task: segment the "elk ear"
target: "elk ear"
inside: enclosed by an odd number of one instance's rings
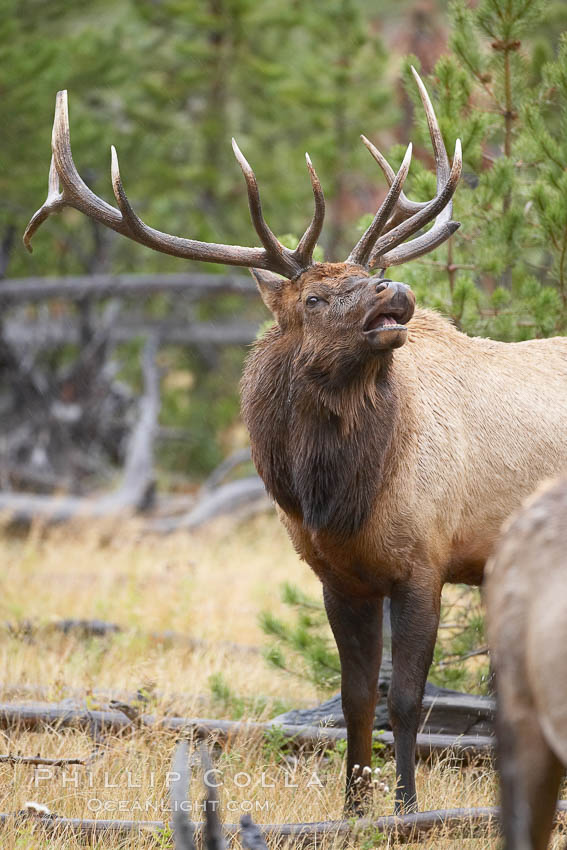
[[[259,292],[264,303],[277,320],[281,310],[282,295],[284,290],[284,284],[289,284],[289,280],[271,272],[254,268],[248,268],[257,285]]]

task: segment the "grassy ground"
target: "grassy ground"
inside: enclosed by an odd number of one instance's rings
[[[78,526],[44,532],[39,526],[23,537],[2,535],[2,584],[0,621],[13,627],[0,629],[1,700],[29,698],[31,687],[46,689],[45,699],[56,700],[80,696],[92,708],[101,705],[100,689],[129,693],[142,689],[149,697],[152,711],[204,716],[268,718],[289,707],[313,704],[322,696],[306,680],[269,668],[261,655],[248,649],[266,644],[257,621],[261,609],[282,613],[277,586],[287,580],[318,596],[318,584],[308,567],[297,558],[275,517],[263,517],[236,528],[227,521],[194,535],[181,534],[163,539],[143,536],[135,523]],[[167,820],[167,776],[176,739],[169,733],[139,731],[129,736],[105,739],[101,752],[88,767],[40,770],[27,766],[0,765],[0,812],[14,812],[33,799],[61,816]],[[235,822],[247,810],[257,822],[288,822],[340,818],[345,771],[341,752],[320,752],[302,757],[296,764],[281,754],[276,735],[271,738],[249,737],[234,740],[216,759],[225,822]],[[495,775],[486,767],[457,768],[444,760],[417,769],[421,809],[495,804]],[[0,753],[87,758],[93,751],[93,740],[83,732],[1,733]],[[67,617],[101,619],[121,624],[126,631],[112,636],[86,639],[49,630],[49,623]],[[11,824],[0,833],[1,848],[76,848],[74,839],[49,839],[33,834],[29,826]],[[157,842],[138,838],[120,843],[113,838],[90,845],[102,848],[161,846]],[[392,791],[376,791],[372,815],[390,814],[393,808]],[[163,641],[151,632],[177,631],[204,641],[193,648],[175,640]],[[464,843],[438,835],[427,840],[427,847],[458,848]],[[380,836],[370,834],[356,840],[359,847],[389,846]],[[392,762],[381,763],[383,781],[392,788],[394,775]],[[201,797],[199,769],[195,769],[191,798],[197,802]],[[496,841],[478,839],[466,841],[469,848],[497,847]],[[44,627],[30,635],[23,621]]]

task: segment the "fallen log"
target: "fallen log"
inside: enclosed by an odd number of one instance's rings
[[[99,729],[118,734],[127,729],[134,728],[132,723],[122,712],[81,709],[74,708],[64,703],[29,703],[25,704],[9,703],[0,704],[0,728],[10,730],[42,731],[50,729],[76,728],[90,730],[95,724]]]
[[[24,638],[29,641],[36,637],[52,632],[60,632],[66,635],[75,635],[82,638],[99,637],[103,638],[129,631],[118,624],[97,619],[82,619],[66,618],[42,624],[37,624],[29,620],[9,622],[4,626],[11,637]],[[132,629],[131,632],[141,635],[158,644],[181,644],[196,650],[214,648],[231,652],[257,655],[261,653],[261,649],[253,645],[242,644],[226,640],[211,641],[206,639],[193,637],[189,635],[171,630],[159,632],[141,632]]]
[[[79,758],[53,758],[37,756],[25,756],[17,754],[0,755],[0,765],[5,763],[15,765],[45,766],[64,767],[71,765],[86,765],[85,759]]]
[[[43,703],[20,704],[16,703],[2,703],[0,707],[0,729],[24,729],[30,731],[67,728],[91,729],[94,724],[98,729],[118,734],[140,728],[177,732],[191,732],[196,738],[203,739],[211,737],[226,743],[241,735],[255,735],[262,736],[275,730],[286,739],[288,745],[296,749],[334,746],[337,742],[346,740],[345,728],[321,727],[309,727],[272,722],[236,721],[195,717],[156,716],[149,714],[140,714],[135,723],[120,711],[87,710],[59,704]],[[417,739],[417,755],[425,760],[435,754],[448,753],[453,757],[465,760],[489,757],[493,752],[494,738],[487,736],[457,736],[419,733]],[[374,739],[382,745],[386,752],[392,752],[394,745],[393,733],[386,731],[374,732]]]
[[[267,495],[263,484],[258,476],[249,476],[220,486],[208,492],[187,512],[148,520],[142,530],[150,534],[167,534],[182,530],[194,530],[221,516],[233,516],[241,521],[250,517],[273,510],[273,504]],[[132,500],[132,486],[124,487],[125,482],[118,490],[100,498],[74,497],[64,497],[0,491],[0,513],[6,513],[14,525],[26,525],[38,517],[52,523],[87,517],[102,518],[126,510],[147,509],[143,498]]]
[[[42,627],[38,627],[30,623],[30,629],[32,634],[41,631],[57,631],[66,634],[76,634],[82,637],[88,638],[93,637],[105,637],[109,635],[121,633],[124,630],[117,624],[97,619],[84,619],[64,618],[66,619],[56,621],[49,623]]]
[[[499,810],[496,806],[433,810],[398,816],[386,816],[373,820],[362,819],[281,824],[259,824],[258,828],[265,841],[292,841],[296,847],[314,846],[324,837],[349,838],[353,836],[379,833],[390,839],[400,842],[417,841],[438,829],[452,836],[459,835],[462,839],[484,836],[489,832],[500,834]],[[147,821],[65,818],[50,814],[38,814],[28,815],[31,820],[51,835],[75,836],[90,839],[106,836],[115,839],[162,832],[168,828],[168,824],[161,821]],[[564,826],[567,801],[559,801],[555,824]],[[229,840],[239,834],[239,824],[224,824],[225,835]],[[204,823],[196,823],[194,827],[194,839],[199,846],[203,839]],[[18,816],[10,813],[0,813],[0,825],[5,826]]]
[[[257,287],[250,276],[239,274],[209,274],[189,273],[187,274],[169,274],[111,275],[97,274],[85,276],[51,277],[39,277],[7,279],[0,282],[0,302],[4,305],[20,303],[42,302],[51,298],[62,298],[73,301],[82,301],[86,298],[95,299],[149,295],[160,293],[176,293],[193,300],[209,295],[234,294],[257,297]]]
[[[114,343],[127,342],[137,337],[154,335],[160,344],[166,344],[198,347],[204,345],[210,346],[247,345],[254,341],[258,331],[258,322],[199,322],[191,323],[172,320],[141,320],[137,321],[123,320],[112,325],[107,331],[107,341]],[[57,349],[65,345],[81,345],[81,324],[72,318],[31,321],[5,320],[3,331],[6,340],[17,352],[31,346],[35,351],[40,350]],[[99,326],[95,325],[94,330],[100,330]]]
[[[422,703],[420,728],[425,731],[450,735],[492,735],[495,712],[495,700],[491,697],[467,694],[440,688],[428,682]],[[314,725],[325,724],[335,727],[345,727],[345,723],[340,694],[337,694],[326,701],[312,708],[293,709],[275,718],[276,722],[288,723],[296,725]],[[375,709],[374,729],[391,729],[387,703],[387,691],[388,679],[380,689],[380,696]]]

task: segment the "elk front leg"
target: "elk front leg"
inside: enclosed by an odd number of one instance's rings
[[[417,809],[415,778],[416,737],[420,719],[423,695],[428,672],[432,660],[439,620],[441,588],[404,585],[394,589],[391,598],[392,652],[393,670],[388,702],[391,723],[395,741],[397,785],[395,809],[397,813],[413,811]]]
[[[381,596],[368,600],[351,599],[338,594],[324,585],[323,594],[327,614],[338,648],[341,665],[341,688],[342,704],[347,730],[347,764],[345,810],[351,814],[362,815],[371,791],[371,782],[367,770],[363,776],[362,769],[371,764],[372,746],[372,734],[377,693],[377,685],[382,653],[382,618],[383,600]]]

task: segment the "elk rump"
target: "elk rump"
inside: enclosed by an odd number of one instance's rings
[[[503,828],[506,850],[541,850],[548,846],[560,783],[567,764],[567,476],[558,481],[542,485],[508,524],[486,570],[486,598],[489,638],[495,673],[498,699],[497,726]]]

